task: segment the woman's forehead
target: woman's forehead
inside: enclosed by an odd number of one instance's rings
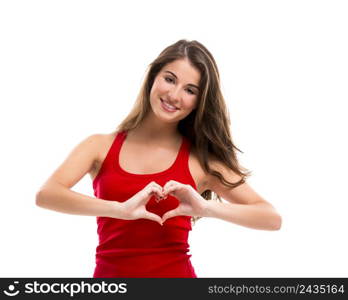
[[[161,72],[171,74],[176,77],[183,81],[193,85],[199,86],[199,83],[201,75],[199,70],[193,66],[192,65],[187,59],[179,59],[181,60],[176,60],[167,64],[162,68]]]

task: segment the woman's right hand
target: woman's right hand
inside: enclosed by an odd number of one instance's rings
[[[123,219],[128,220],[132,220],[144,218],[157,222],[163,226],[162,219],[159,215],[149,212],[145,207],[150,198],[151,198],[154,194],[157,202],[163,199],[162,187],[153,181],[146,186],[132,197],[124,202],[120,203],[122,205],[123,215]]]

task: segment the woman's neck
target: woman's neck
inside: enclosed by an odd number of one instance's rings
[[[182,137],[177,128],[177,123],[167,123],[163,122],[150,114],[144,118],[142,122],[135,128],[129,131],[128,135],[130,135],[132,139],[140,140],[145,142],[148,141],[155,142],[157,141],[162,144],[176,144],[180,141]]]

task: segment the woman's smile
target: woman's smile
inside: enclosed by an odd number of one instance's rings
[[[179,109],[169,104],[160,98],[161,103],[161,107],[167,112],[174,112],[178,110],[179,110]]]

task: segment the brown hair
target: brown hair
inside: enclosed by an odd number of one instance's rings
[[[190,63],[200,71],[201,77],[199,85],[200,89],[198,97],[198,106],[184,119],[179,121],[178,130],[181,134],[189,139],[196,150],[199,163],[206,172],[218,178],[227,187],[234,188],[244,183],[246,178],[252,174],[238,163],[236,151],[244,153],[233,144],[230,132],[230,123],[229,114],[220,86],[220,77],[216,63],[211,53],[202,44],[195,40],[190,41],[182,39],[164,49],[159,55],[149,66],[145,74],[145,78],[142,85],[133,108],[128,115],[117,128],[117,131],[127,131],[137,127],[145,117],[151,106],[149,101],[150,93],[154,80],[157,75],[165,65],[179,59],[188,59]],[[226,181],[222,174],[216,170],[211,169],[208,163],[210,156],[222,163],[241,177],[239,181],[234,183]],[[207,200],[218,200],[222,202],[220,197],[211,190],[206,190],[200,195]],[[201,217],[193,217],[193,224]]]

